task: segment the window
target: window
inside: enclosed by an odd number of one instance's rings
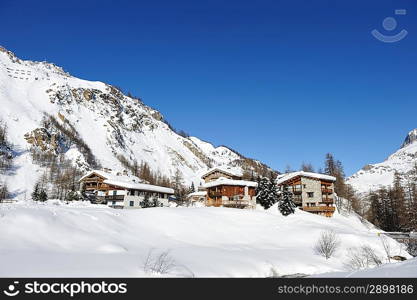
[[[129,201],[129,206],[132,207],[134,206],[134,201]]]
[[[113,196],[116,196],[117,195],[117,191],[115,190],[113,190]]]
[[[308,194],[307,192],[308,198],[314,198],[314,192],[308,192]]]

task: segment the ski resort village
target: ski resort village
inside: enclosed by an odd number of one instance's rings
[[[52,63],[24,60],[1,46],[0,56],[0,277],[308,277],[417,277],[417,164],[417,130],[412,130],[398,150],[381,163],[368,165],[351,176],[346,176],[343,164],[334,153],[323,153],[318,167],[306,162],[299,167],[276,170],[257,159],[250,158],[225,145],[218,146],[174,128],[159,111],[145,104],[142,99],[113,85],[77,78]],[[399,146],[403,137],[397,137]]]

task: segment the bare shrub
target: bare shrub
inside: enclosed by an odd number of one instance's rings
[[[159,254],[154,253],[154,249],[151,249],[148,254],[143,264],[143,269],[146,274],[156,274],[165,275],[170,273],[176,266],[176,262],[170,254],[169,250],[164,251]]]
[[[314,246],[313,248],[315,253],[324,257],[328,259],[333,256],[333,255],[339,247],[340,243],[339,239],[334,231],[328,230],[322,232],[318,240]]]
[[[391,249],[390,245],[389,240],[386,235],[380,235],[380,239],[384,249],[388,262],[391,262]]]
[[[190,278],[194,278],[195,274],[187,267],[183,265],[178,264],[175,260],[170,254],[170,251],[168,250],[158,253],[160,254],[154,252],[154,249],[150,249],[144,261],[142,266],[145,273],[150,275],[154,274],[155,275],[165,275],[172,274]]]
[[[350,270],[358,270],[365,269],[381,265],[382,261],[376,254],[374,249],[368,245],[361,245],[363,246],[349,248],[347,255],[348,259],[345,263],[345,267]]]

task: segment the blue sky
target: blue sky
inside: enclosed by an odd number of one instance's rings
[[[321,166],[326,152],[331,152],[342,161],[348,176],[368,163],[381,161],[398,148],[408,131],[417,127],[416,115],[417,109],[417,2],[412,0],[348,1],[300,0],[270,1],[152,1],[134,3],[128,1],[18,1],[1,0],[0,5],[0,44],[26,59],[51,61],[78,77],[112,83],[143,98],[145,103],[161,111],[175,127],[218,145],[225,144],[250,157],[257,158],[281,171],[288,165],[295,169],[304,161]],[[381,33],[393,35],[405,28],[409,35],[401,41],[389,44],[378,41],[369,32],[377,28]],[[397,20],[398,27],[390,33],[383,28],[382,21],[391,16]],[[407,15],[394,15],[394,9],[407,9]]]

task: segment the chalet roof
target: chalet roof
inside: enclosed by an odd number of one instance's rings
[[[92,174],[96,174],[104,178],[103,182],[107,184],[113,185],[124,188],[129,189],[134,189],[153,192],[158,192],[170,194],[175,194],[173,189],[149,184],[141,183],[141,179],[135,176],[129,175],[117,175],[117,173],[113,171],[112,172],[108,172],[100,170],[92,170],[81,178],[79,181],[81,181],[86,178],[92,175]]]
[[[123,181],[132,182],[141,182],[143,181],[139,178],[135,176],[131,175],[122,175],[124,174],[120,172],[110,171],[96,170],[92,170],[82,177],[81,177],[79,181],[81,181],[86,178],[92,175],[92,174],[96,174],[106,179],[113,180]]]
[[[203,187],[206,188],[217,186],[226,185],[236,186],[240,186],[257,187],[257,182],[251,181],[241,180],[237,180],[229,179],[222,177],[219,178],[219,179],[205,183],[204,185],[203,183]]]
[[[283,183],[298,176],[303,177],[318,179],[335,182],[336,178],[335,177],[323,174],[315,173],[311,172],[300,171],[296,172],[295,172],[283,174],[279,175],[276,180],[276,184],[278,185]]]
[[[201,176],[203,179],[213,173],[217,171],[221,172],[230,176],[233,176],[240,177],[243,175],[240,169],[228,166],[222,166],[218,167],[215,167],[210,169]]]
[[[174,190],[171,188],[169,188],[158,186],[148,184],[140,183],[128,182],[113,180],[106,180],[102,181],[107,184],[116,186],[128,189],[132,189],[144,191],[157,192],[170,194],[174,194]]]
[[[187,199],[188,197],[199,196],[205,196],[207,195],[207,191],[197,191],[192,193],[191,193],[187,195]]]

